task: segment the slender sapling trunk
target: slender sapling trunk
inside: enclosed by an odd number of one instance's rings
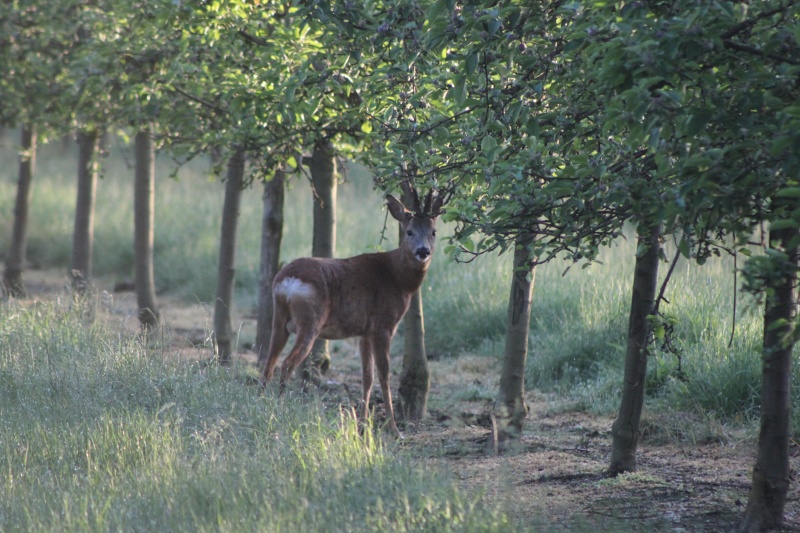
[[[96,187],[98,172],[99,145],[101,136],[96,129],[82,129],[77,134],[78,156],[77,183],[77,194],[74,225],[71,267],[71,285],[76,294],[82,294],[86,293],[91,283],[92,267],[94,218]]]
[[[797,309],[797,271],[799,258],[796,229],[786,228],[770,231],[770,248],[785,253],[783,256],[774,255],[772,261],[781,262],[773,270],[781,274],[771,278],[767,290],[764,317],[760,429],[757,456],[752,475],[752,485],[744,517],[739,527],[742,532],[756,532],[780,527],[784,520],[784,510],[791,478],[789,455],[791,408],[791,376],[793,340],[793,326]]]
[[[334,258],[336,239],[336,202],[337,190],[335,154],[332,142],[326,139],[318,142],[314,145],[312,155],[308,163],[314,190],[313,217],[313,232],[312,257]],[[318,383],[322,374],[326,373],[331,363],[327,340],[317,339],[314,344],[308,362],[303,368],[303,379]]]
[[[272,331],[272,324],[274,313],[274,305],[272,291],[272,284],[280,266],[280,249],[282,237],[283,221],[285,172],[279,168],[271,180],[264,182],[262,224],[258,308],[256,347],[259,368],[266,363]]]
[[[29,206],[31,195],[31,183],[35,170],[37,133],[32,126],[26,126],[21,129],[21,155],[19,161],[18,182],[14,210],[14,219],[10,246],[5,266],[3,282],[8,295],[16,297],[24,297],[26,293],[23,278],[23,273],[25,266],[27,247],[27,235]]]
[[[233,294],[235,279],[235,260],[241,191],[244,177],[245,155],[244,150],[236,149],[229,159],[222,216],[218,267],[217,286],[214,313],[214,330],[217,361],[223,365],[229,365],[232,359],[233,343],[233,335],[231,313],[233,302]]]
[[[661,227],[647,228],[640,226],[638,232],[638,248],[640,252],[636,259],[633,283],[622,394],[618,416],[612,426],[612,451],[608,473],[615,475],[636,470],[636,454],[639,438],[639,431],[644,399],[648,351],[651,329],[648,317],[654,313],[660,252]]]
[[[147,330],[157,327],[160,319],[156,301],[154,282],[153,253],[154,243],[154,195],[155,151],[151,124],[140,130],[135,137],[135,174],[134,197],[134,270],[138,315],[142,329]]]
[[[511,287],[509,299],[504,354],[499,391],[499,397],[495,411],[495,415],[499,426],[498,436],[503,439],[514,438],[521,436],[527,412],[525,401],[525,385],[524,381],[530,329],[530,320],[535,271],[530,245],[531,235],[523,234],[516,239],[515,246]]]

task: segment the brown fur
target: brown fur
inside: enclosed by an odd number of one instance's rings
[[[301,258],[290,263],[278,273],[273,283],[274,315],[271,341],[267,360],[262,372],[262,383],[266,385],[272,378],[281,352],[287,342],[290,333],[297,333],[294,345],[284,362],[280,379],[282,388],[307,356],[316,338],[333,339],[360,337],[363,387],[363,417],[368,417],[369,399],[373,382],[373,364],[377,369],[386,408],[387,424],[394,434],[399,435],[394,417],[389,379],[389,347],[399,323],[409,306],[412,295],[420,288],[434,251],[436,217],[415,216],[391,195],[386,198],[392,216],[400,222],[406,237],[400,247],[390,252],[365,254],[345,259]],[[425,261],[418,260],[417,255],[428,253]]]

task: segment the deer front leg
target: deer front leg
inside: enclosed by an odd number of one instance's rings
[[[402,439],[403,437],[396,425],[394,414],[390,384],[390,345],[391,337],[387,335],[381,335],[374,338],[372,342],[375,364],[377,368],[379,380],[384,398],[384,403],[386,414],[386,420],[385,424],[389,429],[397,438]]]
[[[362,383],[363,387],[362,406],[362,419],[367,420],[369,416],[369,402],[374,379],[373,364],[373,351],[371,341],[366,337],[362,337],[360,341],[359,350],[362,363]]]

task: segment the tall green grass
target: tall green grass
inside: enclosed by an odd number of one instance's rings
[[[567,264],[559,260],[537,268],[532,315],[527,385],[561,393],[574,407],[608,413],[615,411],[621,384],[635,246],[630,237],[600,252],[601,263],[582,270],[578,265],[562,276]],[[677,357],[656,349],[649,366],[648,389],[652,405],[667,409],[678,407],[723,420],[751,420],[759,413],[761,308],[740,295],[733,343],[728,347],[733,318],[733,265],[730,258],[717,258],[702,266],[681,260],[666,293],[670,303],[661,308],[678,319],[674,339],[681,353],[682,375],[677,372]],[[180,169],[176,180],[168,177],[174,167],[162,157],[157,166],[155,275],[159,294],[173,293],[189,301],[211,302],[215,292],[218,239],[223,187],[218,179],[209,179],[206,163],[198,160]],[[434,357],[467,352],[499,356],[502,352],[511,260],[510,254],[481,257],[471,264],[453,264],[439,251],[423,288],[427,349]],[[59,146],[45,146],[39,157],[30,222],[29,259],[36,266],[68,268],[74,199],[75,150],[64,154]],[[98,185],[95,273],[111,280],[132,277],[132,175],[130,150],[114,142],[103,180]],[[386,217],[381,194],[373,190],[369,176],[362,168],[348,166],[338,194],[337,256],[347,256],[397,246],[397,229]],[[252,310],[256,304],[261,215],[261,188],[257,183],[243,194],[237,261],[237,306]],[[311,193],[305,175],[290,179],[281,259],[286,261],[311,253]],[[16,154],[8,147],[0,152],[0,163],[6,172],[0,184],[0,227],[9,228],[0,234],[0,251],[8,248],[16,174]],[[451,229],[441,228],[440,249]]]
[[[111,327],[81,323],[80,314],[55,305],[5,303],[0,306],[0,460],[4,466],[0,481],[0,531],[504,531],[510,528],[505,518],[454,487],[446,473],[416,466],[410,459],[385,447],[369,428],[363,436],[353,418],[306,396],[278,398],[243,385],[235,372],[192,366],[163,358],[156,339],[142,339]]]

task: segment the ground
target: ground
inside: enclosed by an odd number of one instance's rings
[[[431,361],[430,416],[421,423],[404,425],[404,439],[399,442],[387,437],[388,446],[398,448],[421,462],[445,466],[471,495],[483,494],[485,500],[505,511],[522,531],[668,531],[709,532],[730,531],[742,516],[748,498],[756,435],[753,428],[701,427],[708,423],[683,413],[645,415],[636,473],[609,479],[604,474],[610,454],[612,417],[565,410],[563,399],[534,391],[528,394],[529,413],[521,441],[496,454],[490,419],[491,395],[497,388],[500,358],[468,355]],[[169,337],[170,353],[184,359],[208,359],[212,307],[200,304],[189,305],[177,299],[162,296],[159,301]],[[333,409],[342,404],[356,405],[361,393],[360,362],[354,341],[342,341],[332,346],[332,367],[322,386],[323,396]],[[113,292],[113,284],[98,283],[98,300],[114,318],[133,330],[138,329],[133,292]],[[52,271],[29,271],[25,278],[30,294],[41,297],[64,295],[67,277]],[[800,531],[800,489],[793,478],[786,507],[784,531]],[[236,317],[234,328],[244,339],[253,338],[254,318],[246,313]],[[243,348],[233,365],[254,375],[255,354]],[[800,444],[791,442],[792,473],[800,468]],[[393,388],[396,392],[401,360],[393,357]]]

